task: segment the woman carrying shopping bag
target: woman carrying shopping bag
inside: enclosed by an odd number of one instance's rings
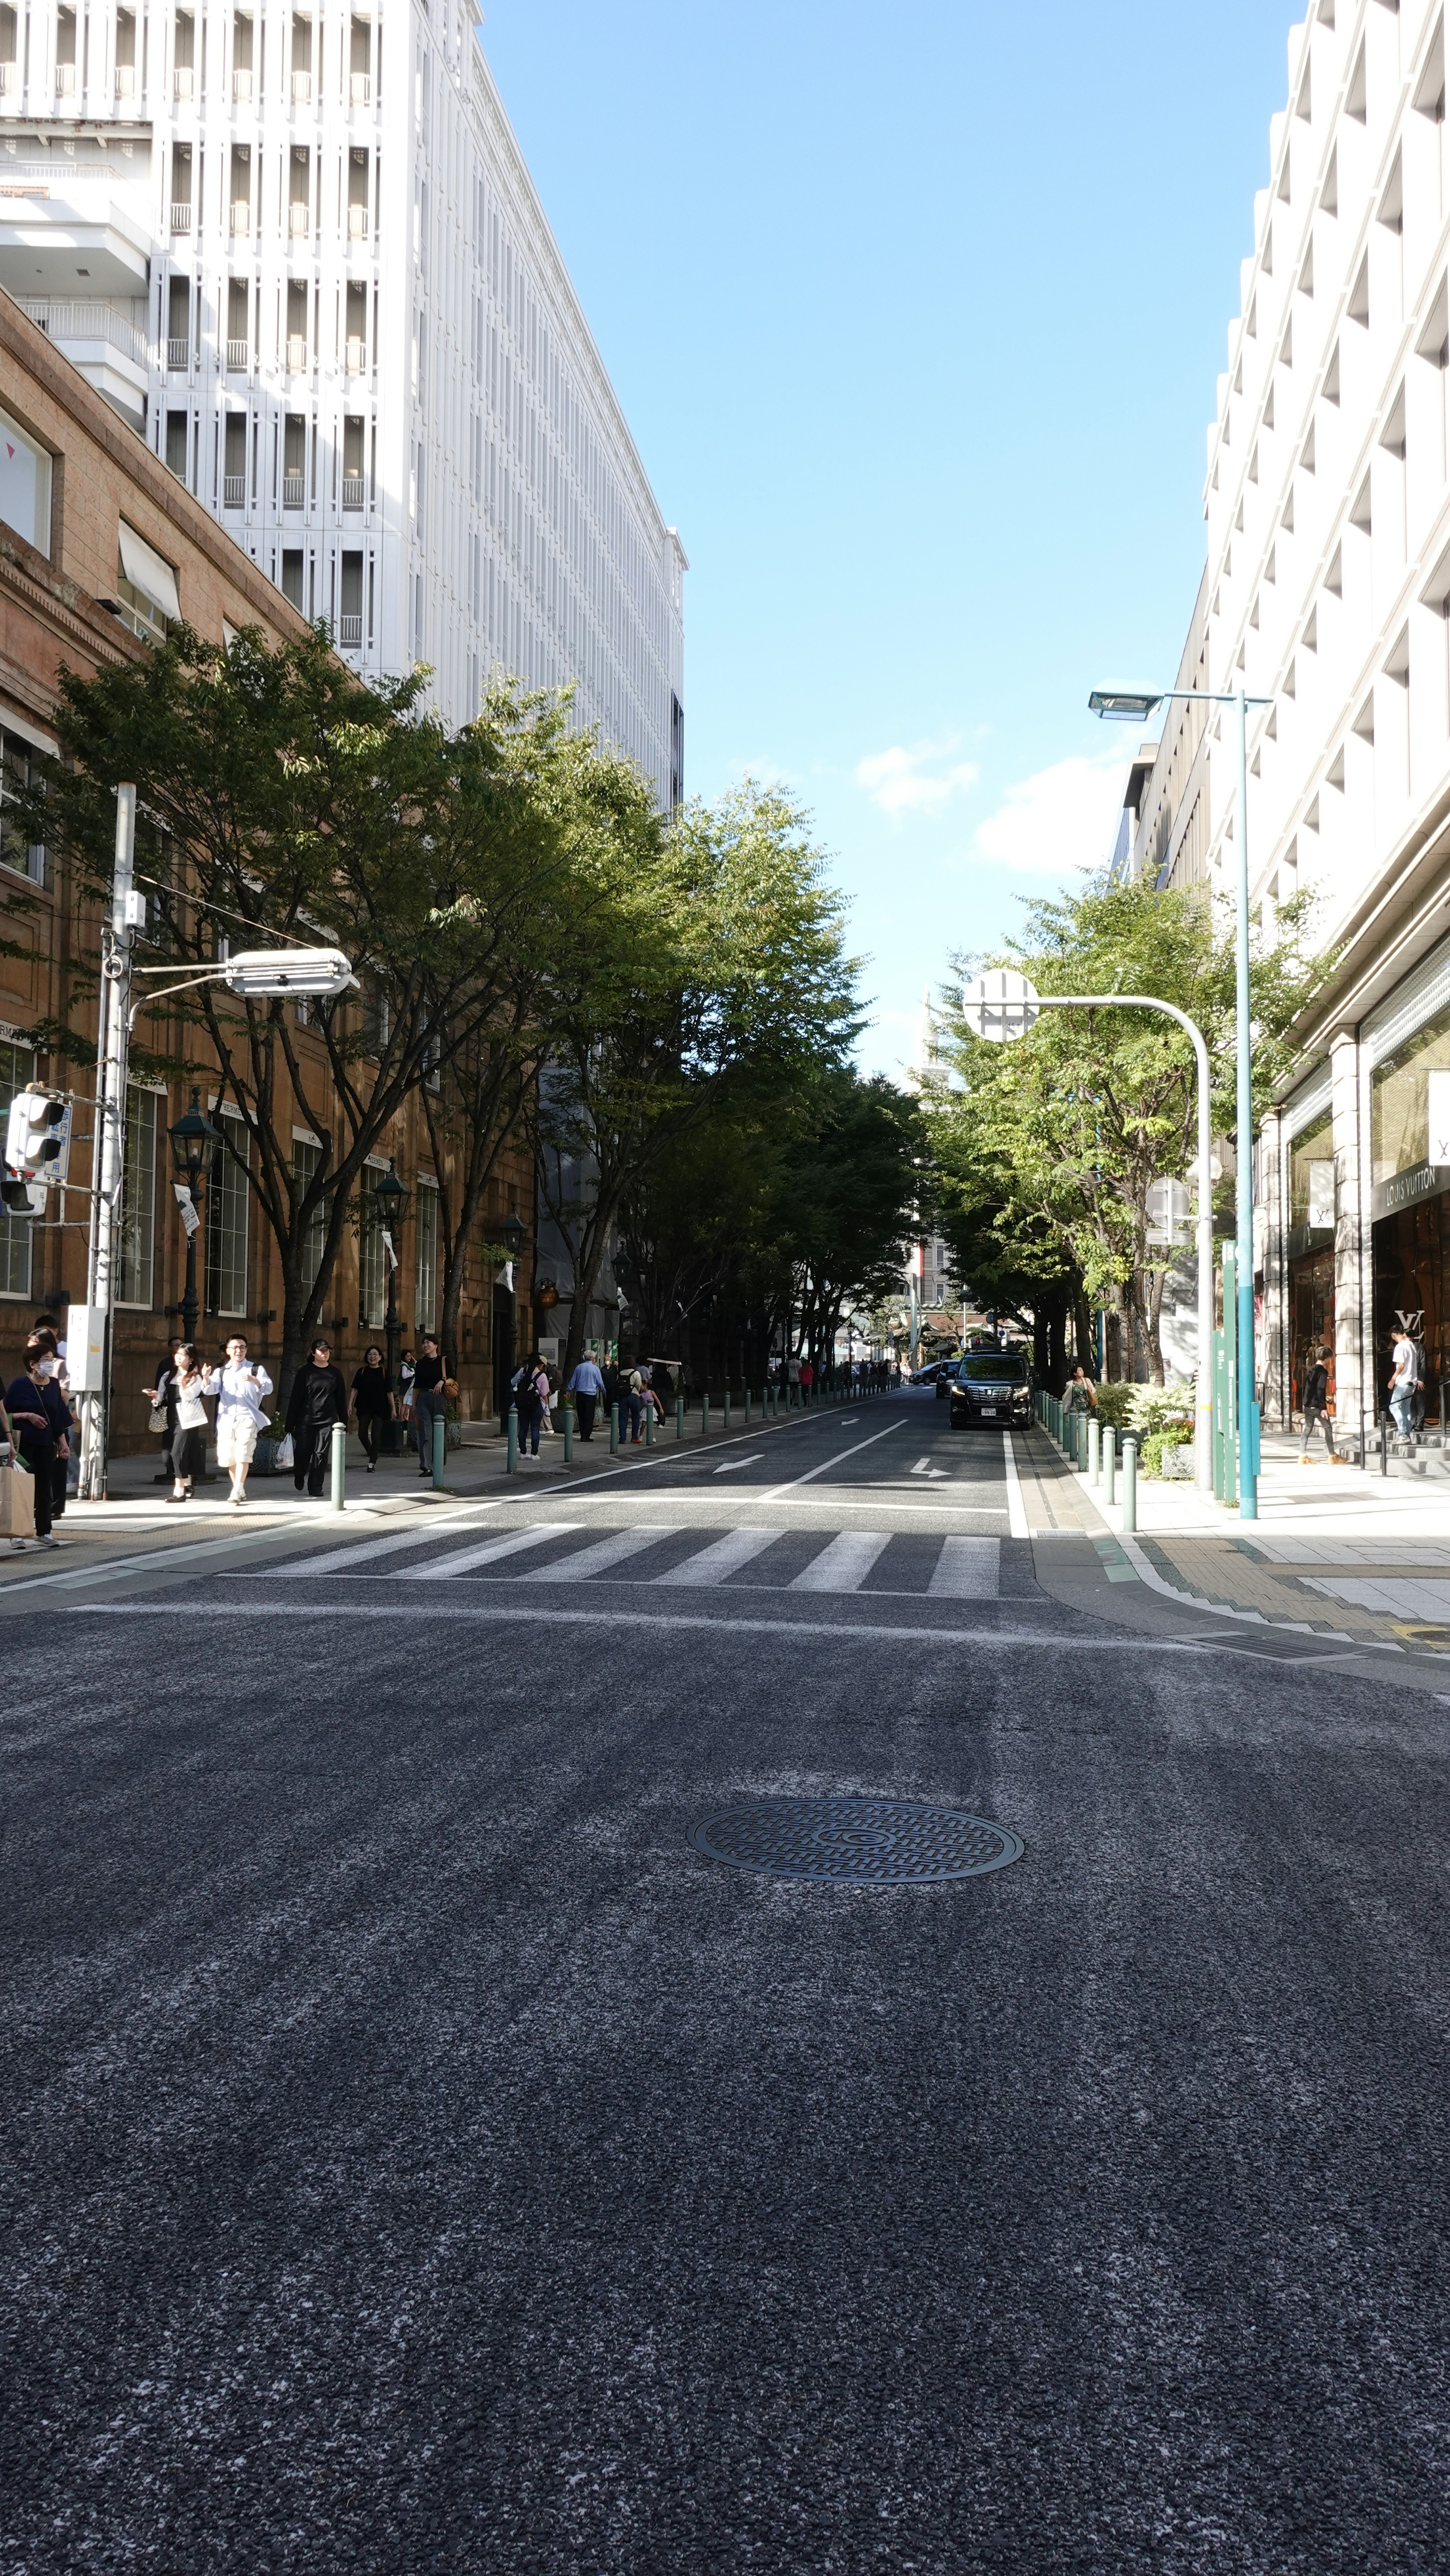
[[[330,1344],[322,1337],[312,1343],[308,1361],[294,1379],[287,1408],[285,1428],[294,1443],[293,1466],[294,1486],[299,1493],[305,1482],[310,1497],[320,1499],[329,1462],[332,1424],[347,1421],[347,1393],[341,1373],[332,1363]]]
[[[180,1503],[193,1499],[194,1482],[205,1473],[207,1418],[205,1399],[211,1379],[193,1344],[179,1343],[173,1352],[172,1373],[175,1380],[177,1432],[173,1445],[174,1488],[167,1502]]]

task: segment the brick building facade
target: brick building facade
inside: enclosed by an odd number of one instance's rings
[[[55,748],[48,724],[63,667],[87,674],[140,654],[178,615],[205,637],[255,625],[274,643],[305,632],[301,617],[251,560],[8,296],[0,292],[0,735],[11,776],[33,752]],[[0,790],[0,931],[21,954],[0,957],[0,1116],[14,1090],[34,1077],[76,1091],[68,1186],[51,1190],[43,1220],[0,1216],[0,1363],[10,1374],[33,1313],[84,1298],[89,1244],[93,1084],[85,1064],[49,1056],[34,1040],[49,1022],[63,1022],[93,1046],[99,924],[51,853],[26,845],[9,798]],[[146,1442],[142,1391],[173,1329],[185,1266],[185,1238],[171,1182],[166,1128],[187,1105],[187,1088],[132,1084],[129,1096],[124,1238],[115,1330],[113,1445],[126,1451]],[[275,1247],[247,1181],[226,1157],[205,1209],[199,1245],[201,1338],[208,1349],[244,1321],[255,1350],[275,1364],[281,1307]],[[385,1143],[414,1199],[399,1251],[398,1303],[407,1340],[436,1321],[442,1303],[435,1178],[421,1110],[411,1102]],[[529,1308],[481,1258],[469,1264],[456,1362],[465,1408],[478,1418],[494,1405],[493,1365],[528,1334]],[[335,1354],[348,1376],[381,1326],[386,1273],[367,1229],[347,1238],[327,1303]],[[481,1219],[482,1238],[495,1237],[511,1200],[530,1218],[533,1188],[525,1158],[508,1158]],[[186,1053],[179,1027],[170,1042],[152,1019],[147,1042],[160,1053]],[[315,1150],[294,1127],[294,1155]]]

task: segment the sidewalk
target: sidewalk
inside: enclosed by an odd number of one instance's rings
[[[1263,1460],[1257,1521],[1240,1527],[1237,1515],[1178,1481],[1137,1480],[1137,1538],[1123,1536],[1121,1500],[1108,1507],[1100,1487],[1068,1468],[1045,1431],[1035,1426],[1029,1442],[1055,1464],[1051,1492],[1060,1497],[1066,1477],[1078,1511],[1118,1536],[1124,1559],[1152,1588],[1185,1603],[1322,1636],[1450,1652],[1450,1482],[1444,1488],[1321,1463],[1299,1468],[1297,1447],[1278,1443]]]

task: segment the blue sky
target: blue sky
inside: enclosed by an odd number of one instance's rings
[[[1019,895],[1047,892],[1110,845],[1128,741],[1085,714],[1089,686],[1172,678],[1202,566],[1205,435],[1268,155],[1268,119],[1284,102],[1290,8],[1275,0],[1215,0],[1211,25],[1186,3],[1009,8],[920,0],[869,10],[853,1],[490,0],[482,43],[660,501],[687,546],[686,778],[708,798],[746,771],[785,782],[811,809],[843,890],[875,1015],[862,1060],[894,1072],[910,1057],[920,994],[956,949],[993,946],[1014,926]]]

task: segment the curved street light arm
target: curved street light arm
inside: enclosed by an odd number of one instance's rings
[[[1212,1494],[1212,1369],[1211,1365],[1213,1301],[1210,1072],[1207,1044],[1197,1024],[1181,1009],[1157,997],[1117,993],[1092,995],[1036,995],[1037,1007],[1142,1007],[1170,1017],[1187,1033],[1194,1047],[1197,1072],[1197,1138],[1198,1187],[1197,1242],[1198,1315],[1194,1448],[1196,1488],[1200,1494]]]

